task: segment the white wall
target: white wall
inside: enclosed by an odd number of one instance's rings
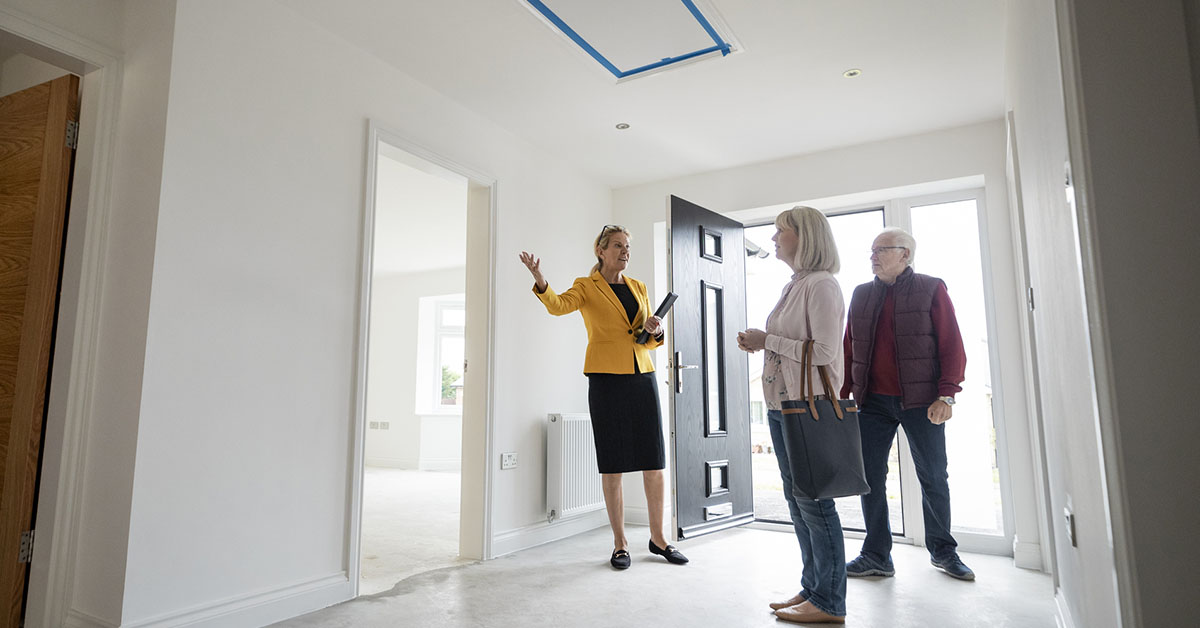
[[[18,53],[4,59],[0,64],[0,97],[55,79],[70,72],[26,55]]]
[[[127,13],[125,5],[137,6],[140,2],[121,0],[1,0],[4,7],[18,14],[84,38],[112,50],[121,51],[128,42],[126,25]]]
[[[666,198],[670,193],[722,213],[783,204],[858,195],[856,202],[891,199],[897,188],[915,189],[912,185],[982,176],[985,190],[986,223],[981,225],[991,263],[991,279],[997,309],[996,328],[999,342],[993,349],[999,353],[1001,368],[995,375],[1004,395],[1003,429],[1007,442],[1016,540],[1029,547],[1025,553],[1036,561],[1022,566],[1037,567],[1039,521],[1037,515],[1029,437],[1029,420],[1025,407],[1025,389],[1017,339],[1021,299],[1015,279],[1005,173],[1005,126],[1000,120],[851,147],[621,189],[614,191],[614,220],[641,235],[629,271],[631,275],[646,278],[652,293],[664,293],[666,287],[654,287],[654,247],[650,239],[653,223],[665,220]],[[640,497],[639,488],[627,483],[626,488],[636,493],[629,501],[636,505]]]
[[[461,293],[465,285],[465,268],[417,273],[380,275],[374,278],[372,284],[371,330],[369,351],[367,421],[388,421],[389,429],[370,429],[366,435],[366,465],[419,469],[423,458],[445,458],[445,447],[439,447],[437,435],[422,430],[423,421],[435,429],[448,421],[461,426],[461,416],[442,416],[425,418],[417,412],[417,358],[419,337],[423,331],[419,326],[419,302],[422,297]],[[453,439],[454,457],[459,457],[459,439]]]
[[[431,151],[496,178],[499,183],[494,409],[496,451],[519,451],[523,466],[495,476],[493,526],[498,533],[544,520],[542,419],[547,411],[580,409],[584,404],[583,331],[577,320],[550,321],[529,291],[529,276],[515,256],[522,247],[538,251],[557,286],[587,270],[591,232],[610,217],[610,191],[559,166],[559,162],[271,1],[181,2],[177,9],[161,202],[158,220],[123,614],[124,623],[175,622],[307,590],[307,600],[334,600],[348,560],[346,549],[356,312],[367,119],[372,118]],[[263,622],[284,606],[261,606],[236,617]]]

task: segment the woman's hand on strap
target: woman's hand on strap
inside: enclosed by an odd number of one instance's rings
[[[738,333],[737,339],[739,348],[750,353],[765,349],[766,332],[755,328],[752,328]]]
[[[548,285],[540,270],[540,259],[528,252],[522,251],[520,254],[520,260],[528,269],[535,280],[537,291],[540,293],[545,291]]]

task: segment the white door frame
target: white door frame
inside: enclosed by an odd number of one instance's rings
[[[37,49],[33,55],[81,76],[80,138],[76,153],[58,318],[60,341],[70,328],[70,342],[56,342],[41,464],[42,468],[35,524],[38,531],[28,587],[26,625],[66,626],[68,615],[73,614],[73,587],[84,481],[82,474],[89,433],[96,364],[100,310],[111,205],[109,195],[123,66],[118,52],[0,4],[0,29]]]
[[[353,442],[347,569],[353,598],[358,596],[361,571],[363,484],[365,449],[368,351],[375,222],[376,173],[379,143],[383,142],[465,177],[473,184],[490,189],[486,227],[487,251],[483,257],[468,261],[466,272],[468,292],[486,274],[487,293],[468,298],[467,356],[486,355],[472,371],[473,384],[468,389],[468,402],[464,405],[462,439],[462,487],[460,518],[460,556],[484,560],[491,557],[492,521],[492,473],[487,461],[492,459],[494,326],[497,183],[494,178],[436,154],[373,120],[368,120],[367,157],[360,273],[359,308],[356,351],[355,418],[352,428]],[[481,311],[470,304],[484,297],[486,316],[482,323],[473,322],[470,311]],[[477,232],[485,226],[467,218],[467,237],[484,235]]]
[[[1013,498],[1009,468],[1010,460],[1005,423],[1005,399],[999,349],[1001,345],[997,328],[997,303],[993,282],[993,267],[987,223],[986,190],[980,186],[960,190],[894,199],[884,211],[888,226],[897,226],[911,233],[911,207],[971,200],[975,200],[978,241],[980,248],[984,305],[989,348],[989,368],[993,393],[992,416],[996,439],[996,448],[1002,504],[1002,536],[995,536],[959,531],[953,533],[963,551],[1012,556],[1015,525],[1012,502]],[[911,526],[914,544],[924,547],[924,528],[923,515],[919,509],[905,508],[905,528],[907,537]],[[916,497],[921,497],[907,442],[902,443],[902,470],[906,463],[913,470],[903,478],[908,486],[917,488]]]
[[[1045,433],[1041,402],[1040,381],[1035,330],[1033,291],[1029,262],[1024,205],[1014,114],[1012,110],[1006,112],[1007,154],[1006,170],[1013,236],[1014,256],[1018,284],[1026,302],[1018,321],[1025,384],[1035,491],[1039,525],[1037,554],[1041,570],[1050,573],[1055,590],[1059,587],[1057,560],[1054,548],[1053,524],[1049,504],[1050,491],[1046,460]],[[1032,565],[1034,557],[1025,555],[1032,543],[1019,537],[1014,542],[1014,558],[1018,566],[1024,567]]]

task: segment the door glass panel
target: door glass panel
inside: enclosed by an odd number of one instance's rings
[[[872,209],[829,217],[841,260],[841,270],[837,276],[847,308],[855,286],[873,280],[869,260],[871,242],[884,226],[883,209]],[[751,420],[755,517],[760,520],[790,523],[790,515],[784,498],[778,464],[767,421],[758,422]],[[792,272],[788,266],[772,255],[767,257],[748,257],[746,268],[748,325],[764,329],[767,317],[778,301],[783,288],[790,280]],[[902,491],[899,469],[898,445],[894,442],[889,459],[887,488],[890,523],[894,534],[903,535]],[[859,498],[852,497],[835,500],[844,529],[863,530],[863,518]],[[750,356],[750,389],[751,409],[765,407],[761,379],[764,356],[760,353]],[[744,230],[746,239],[766,251],[774,251],[771,240],[776,230],[773,223]]]
[[[701,227],[702,241],[702,247],[701,249],[702,257],[718,262],[722,260],[721,245],[721,236],[719,232],[711,231]]]
[[[967,354],[966,378],[961,393],[957,394],[952,418],[946,425],[948,467],[954,531],[1003,535],[1002,503],[996,452],[996,437],[993,419],[990,359],[976,201],[970,200],[911,207],[912,230],[918,244],[913,270],[944,279],[953,304]]]
[[[702,281],[704,300],[702,313],[704,333],[704,351],[703,362],[705,374],[705,404],[706,436],[721,435],[726,434],[725,414],[723,400],[722,364],[723,360],[722,352],[724,344],[721,337],[722,323],[722,287]]]

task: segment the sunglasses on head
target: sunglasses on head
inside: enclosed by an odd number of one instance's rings
[[[606,225],[601,229],[600,238],[610,232],[624,231],[624,227],[619,225]]]

